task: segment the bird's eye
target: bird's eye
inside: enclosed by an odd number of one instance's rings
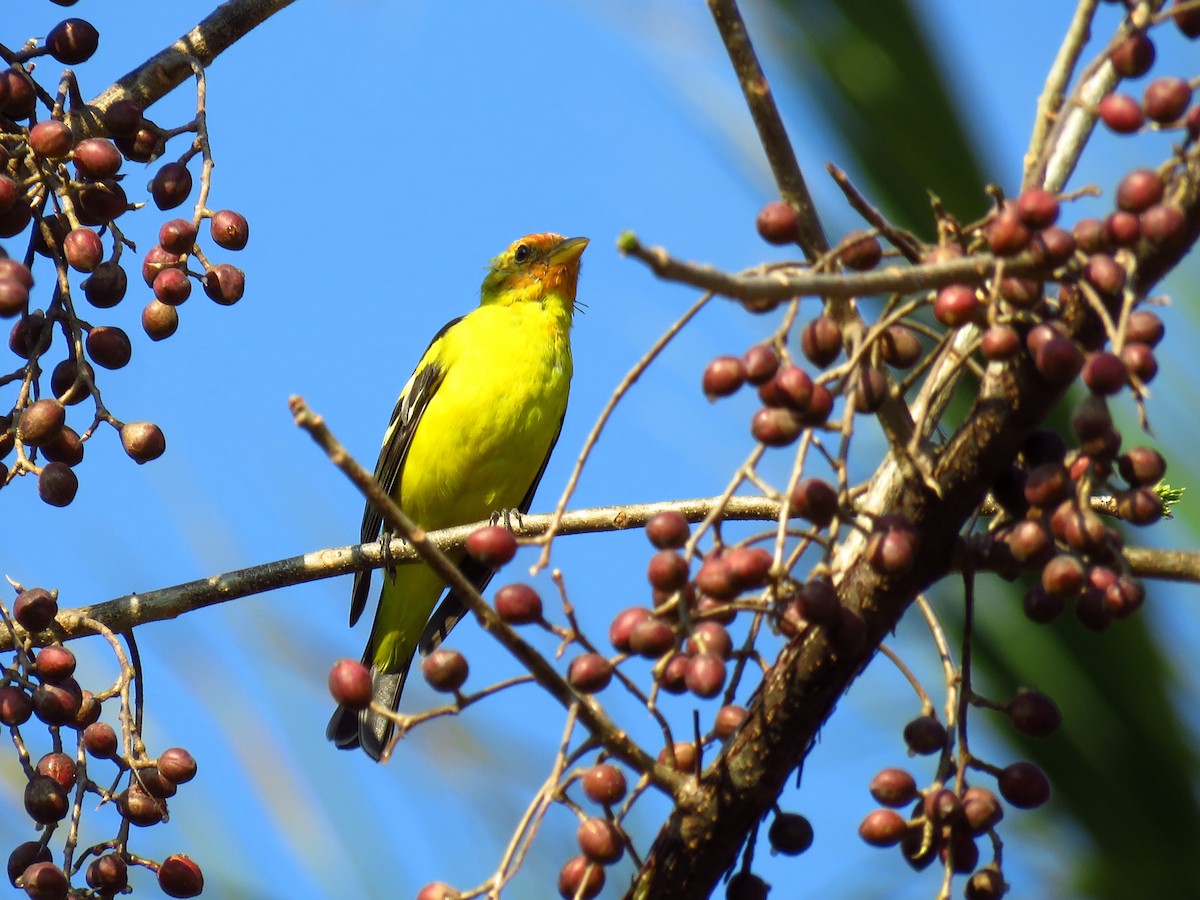
[[[530,247],[526,244],[519,244],[514,252],[514,260],[518,263],[523,263],[528,260],[532,252]]]

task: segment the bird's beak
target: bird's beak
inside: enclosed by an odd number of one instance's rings
[[[552,266],[568,265],[577,263],[584,250],[589,243],[589,239],[585,237],[576,237],[563,240],[552,249],[548,255],[547,262]]]

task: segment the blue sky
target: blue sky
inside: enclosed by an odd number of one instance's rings
[[[753,216],[774,191],[722,48],[703,6],[678,0],[511,4],[306,0],[280,14],[220,58],[209,71],[209,122],[216,163],[210,206],[240,210],[251,222],[250,248],[239,254],[214,253],[247,269],[246,299],[221,309],[197,294],[182,308],[179,334],[154,345],[139,331],[140,283],[116,310],[87,310],[93,323],[123,326],[134,340],[133,364],[102,379],[105,401],[119,418],[159,422],[169,439],[167,456],[142,468],[127,461],[112,433],[89,442],[77,502],[63,511],[41,505],[30,482],[7,488],[3,501],[23,523],[0,551],[0,574],[60,589],[64,606],[85,604],[357,540],[362,499],[291,422],[286,398],[300,393],[369,467],[396,396],[433,332],[474,305],[486,261],[523,233],[547,230],[593,238],[583,262],[571,408],[534,509],[550,508],[597,413],[622,375],[693,299],[692,291],[659,282],[615,250],[616,234],[628,228],[684,257],[735,269],[788,256],[757,238]],[[251,598],[139,630],[146,670],[150,751],[181,743],[199,758],[200,777],[173,801],[171,823],[135,834],[134,848],[154,857],[185,850],[203,863],[214,897],[410,896],[432,878],[471,887],[495,867],[513,821],[547,773],[547,745],[561,734],[562,713],[529,690],[417,731],[384,768],[332,749],[322,735],[331,706],[324,680],[334,659],[360,654],[366,628],[346,629],[349,577]],[[714,302],[631,391],[583,474],[575,507],[716,494],[749,449],[747,398],[709,406],[698,392],[701,368],[714,354],[743,351],[776,325]],[[778,896],[810,895],[931,896],[936,875],[913,876],[895,853],[867,849],[855,830],[872,803],[864,787],[878,767],[907,764],[898,730],[916,704],[896,673],[877,661],[840,706],[784,808],[808,814],[818,829],[814,850],[799,859],[756,857]],[[921,0],[1000,184],[1015,185],[1037,93],[1068,11],[1024,0],[992,5]],[[643,537],[633,534],[562,539],[553,551],[577,608],[599,637],[618,608],[645,601]],[[72,9],[101,28],[101,51],[78,71],[89,97],[191,26],[210,5],[129,0],[118,15],[93,2]],[[805,97],[780,87],[786,118],[832,234],[856,227],[819,173],[842,152],[805,110]],[[1027,886],[1055,873],[1054,855],[1076,839],[1037,814],[1010,814],[1006,859]],[[519,896],[550,896],[558,865],[575,852],[571,819],[557,809],[535,847]],[[1178,392],[1161,390],[1151,411],[1166,446],[1200,439]],[[474,685],[514,670],[469,623],[452,640],[471,659]],[[1084,179],[1109,184],[1144,151],[1101,135]],[[57,22],[57,7],[30,4],[6,13],[2,41],[13,47]],[[10,755],[0,756],[0,806],[19,810],[23,778]],[[910,662],[933,674],[928,638],[907,622],[897,640]],[[185,87],[150,111],[164,127],[185,122],[195,99]],[[145,249],[167,216],[151,208],[128,218],[129,236]],[[644,848],[665,805],[653,799],[632,821]],[[32,837],[20,815],[0,815],[0,846]],[[1195,616],[1169,612],[1162,618],[1176,641],[1195,636]],[[103,649],[79,647],[84,673],[112,676]],[[155,165],[127,165],[130,198],[141,199]],[[1166,356],[1162,383],[1181,376],[1187,361]],[[1184,341],[1194,324],[1178,311],[1168,321]],[[406,702],[416,708],[435,699],[415,683]],[[528,551],[494,585],[523,577]],[[1194,690],[1195,670],[1181,668],[1181,690]],[[636,709],[612,696],[617,711],[636,722]],[[748,3],[751,34],[765,19]],[[630,870],[613,870],[612,895]]]

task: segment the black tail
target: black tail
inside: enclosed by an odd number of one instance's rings
[[[390,719],[374,713],[368,708],[357,710],[338,705],[327,727],[326,735],[339,749],[349,750],[361,747],[365,753],[375,761],[380,761],[394,733],[395,725]],[[398,708],[401,695],[408,671],[408,666],[400,673],[381,673],[372,666],[373,694],[374,701],[394,711]]]

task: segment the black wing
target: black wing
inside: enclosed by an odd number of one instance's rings
[[[424,656],[436,649],[466,613],[466,608],[456,594],[451,592],[442,600],[424,629],[419,642],[420,653]],[[459,569],[478,591],[482,592],[495,574],[495,570],[466,556]],[[566,411],[560,420],[553,439],[539,469],[518,508],[521,513],[527,513],[560,434]]]
[[[444,377],[444,370],[428,358],[432,349],[451,327],[461,321],[461,316],[449,322],[441,328],[431,341],[416,371],[399,397],[388,426],[374,474],[375,479],[389,495],[396,497],[405,462],[421,417]],[[350,614],[350,625],[355,625],[365,608],[371,580],[371,571],[356,571],[353,585]],[[360,538],[362,543],[372,542],[380,536],[383,522],[382,514],[368,502],[364,510]]]

